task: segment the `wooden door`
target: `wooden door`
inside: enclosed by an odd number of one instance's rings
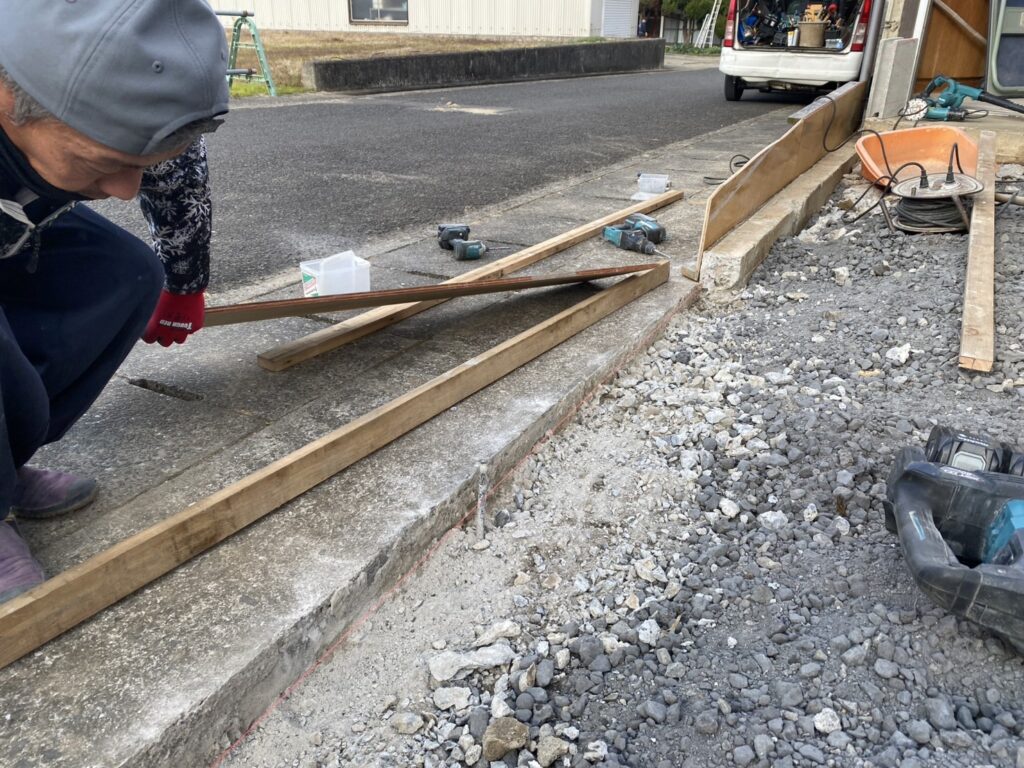
[[[929,18],[924,37],[924,43],[916,75],[915,93],[921,91],[935,76],[940,74],[973,86],[980,85],[986,71],[989,0],[932,0]],[[953,18],[954,13],[964,24]]]

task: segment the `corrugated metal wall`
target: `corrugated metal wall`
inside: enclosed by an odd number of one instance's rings
[[[604,7],[602,29],[602,36],[608,37],[625,38],[635,37],[637,33],[639,0],[604,0]]]
[[[492,36],[523,36],[584,37],[601,34],[593,22],[601,18],[600,8],[606,2],[619,3],[623,0],[409,0],[409,24],[351,24],[348,0],[209,0],[215,10],[249,10],[254,12],[256,22],[261,29],[326,30],[340,31],[399,32],[426,34],[458,34]],[[626,0],[635,7],[639,0]],[[226,25],[230,25],[230,19],[224,18]]]

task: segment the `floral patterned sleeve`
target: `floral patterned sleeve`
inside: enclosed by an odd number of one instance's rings
[[[192,294],[204,291],[209,281],[210,246],[212,213],[206,147],[203,138],[199,137],[180,155],[150,168],[144,172],[139,195],[140,206],[149,225],[154,249],[161,260],[165,270],[167,291],[178,294]]]

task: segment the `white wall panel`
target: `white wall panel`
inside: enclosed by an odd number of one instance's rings
[[[601,8],[605,2],[624,3],[633,7],[634,15],[638,0],[409,0],[409,24],[352,24],[349,19],[348,0],[208,0],[215,10],[249,10],[255,12],[255,20],[260,29],[279,29],[417,33],[422,34],[456,34],[488,36],[586,37],[600,34]],[[223,18],[225,25],[230,27],[231,19]]]

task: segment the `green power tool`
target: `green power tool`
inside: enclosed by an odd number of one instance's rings
[[[947,121],[965,121],[971,116],[971,111],[963,107],[963,101],[968,98],[977,101],[998,106],[1024,115],[1024,106],[988,93],[982,89],[964,85],[950,78],[938,74],[918,97],[928,103],[925,119]],[[937,96],[931,96],[942,86],[946,87]]]

